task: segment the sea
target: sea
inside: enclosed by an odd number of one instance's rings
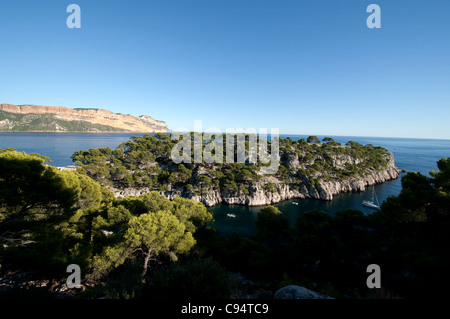
[[[120,144],[129,140],[131,136],[141,136],[145,134],[112,133],[0,133],[0,148],[4,149],[9,147],[28,153],[36,153],[47,156],[53,161],[48,164],[59,167],[73,165],[71,157],[75,151],[106,147],[115,148]],[[393,153],[395,161],[397,167],[406,171],[416,171],[428,176],[431,170],[437,170],[437,161],[442,158],[450,156],[450,140],[430,139],[371,137],[342,136],[330,136],[337,142],[344,144],[351,140],[364,145],[369,144],[383,147]],[[390,196],[397,196],[401,190],[401,178],[404,173],[397,179],[370,187],[364,192],[343,193],[335,196],[332,201],[327,201],[308,199],[294,199],[274,204],[289,220],[292,226],[300,215],[305,212],[316,209],[332,215],[343,209],[359,209],[365,214],[374,213],[373,209],[362,206],[362,200],[371,200],[374,191],[380,204]],[[230,236],[235,233],[245,236],[250,236],[256,232],[255,222],[257,214],[264,207],[251,207],[235,205],[218,205],[208,209],[213,213],[214,219],[212,225],[225,235]],[[306,139],[307,135],[297,135],[281,134],[280,137],[284,138],[289,137],[293,140]],[[326,137],[318,135],[319,139]],[[230,213],[236,217],[229,217]]]

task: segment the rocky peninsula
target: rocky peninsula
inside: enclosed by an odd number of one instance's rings
[[[394,155],[383,148],[370,145],[361,145],[351,141],[344,146],[329,138],[324,142],[284,139],[280,139],[280,165],[277,173],[269,175],[261,174],[261,165],[251,165],[247,163],[215,164],[200,163],[196,164],[175,164],[170,158],[170,153],[174,144],[168,135],[158,134],[153,136],[136,137],[114,149],[101,149],[78,151],[73,156],[74,162],[90,176],[113,191],[117,197],[133,196],[155,191],[170,199],[179,196],[195,200],[209,206],[221,204],[257,206],[274,204],[286,200],[308,198],[324,200],[332,200],[334,195],[345,192],[356,192],[363,191],[369,186],[397,178],[402,171],[395,166]]]

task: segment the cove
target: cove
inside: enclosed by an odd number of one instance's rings
[[[358,192],[342,193],[334,196],[333,201],[328,201],[313,199],[294,199],[272,204],[280,210],[289,220],[291,227],[295,227],[295,223],[298,217],[304,212],[316,209],[327,213],[333,216],[339,211],[347,209],[353,209],[362,211],[366,215],[370,214],[376,211],[362,205],[362,201],[370,199],[372,188],[369,186],[365,192]],[[258,213],[264,206],[249,207],[249,206],[219,204],[207,209],[214,215],[214,221],[210,224],[214,227],[221,233],[229,237],[234,233],[249,237],[253,235],[256,231],[255,221]],[[396,180],[388,181],[374,186],[375,191],[381,204],[385,200],[391,195],[396,196],[401,192],[401,185],[400,180],[402,175]],[[235,215],[235,217],[231,217],[227,214]],[[298,205],[292,203],[298,203]]]

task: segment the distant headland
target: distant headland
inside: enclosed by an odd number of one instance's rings
[[[164,121],[159,121],[147,115],[142,115],[138,117],[116,113],[107,110],[95,108],[72,108],[52,106],[26,105],[22,105],[0,104],[0,132],[79,132],[102,133],[112,132],[151,133],[166,133],[170,131],[167,125]]]

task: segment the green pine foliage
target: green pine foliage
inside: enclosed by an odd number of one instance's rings
[[[212,221],[212,216],[203,204],[179,197],[169,200],[154,191],[141,196],[132,196],[121,199],[115,199],[113,194],[90,177],[78,171],[59,170],[55,167],[44,165],[48,158],[35,154],[30,155],[10,149],[0,151],[0,265],[7,265],[8,269],[0,269],[8,273],[25,272],[36,272],[41,276],[50,276],[55,280],[62,280],[66,275],[65,270],[68,265],[74,263],[80,265],[83,275],[83,281],[87,284],[97,286],[106,281],[109,273],[120,272],[136,265],[140,266],[139,282],[145,282],[147,270],[162,263],[176,262],[181,256],[188,256],[196,242],[194,235],[197,230]],[[103,151],[99,157],[107,156],[111,152]]]
[[[273,206],[264,207],[257,216],[255,236],[248,238],[236,234],[228,239],[209,226],[212,216],[203,204],[181,197],[170,200],[156,192],[116,199],[111,192],[82,171],[61,171],[45,164],[49,159],[43,156],[7,149],[0,152],[0,275],[8,280],[8,285],[1,285],[0,296],[52,298],[56,292],[50,287],[35,286],[41,282],[63,283],[67,277],[66,266],[74,263],[80,265],[85,292],[76,294],[80,298],[193,298],[235,298],[242,284],[230,281],[229,274],[240,273],[262,290],[274,291],[288,284],[297,284],[335,298],[417,298],[449,299],[450,244],[447,237],[450,226],[450,158],[443,158],[437,164],[439,170],[431,172],[429,177],[409,171],[402,179],[402,190],[397,197],[390,196],[379,211],[367,216],[356,210],[344,210],[332,216],[320,211],[302,212],[293,228],[281,211]],[[238,166],[227,167],[218,174],[190,174],[188,167],[179,165],[171,173],[183,179],[197,178],[204,188],[213,187],[214,178],[234,177],[243,180],[251,178],[252,170]],[[366,287],[367,267],[370,263],[380,265],[382,272],[382,289],[374,291]],[[102,163],[116,152],[105,149],[94,153],[95,157],[83,154],[88,163]],[[323,147],[289,141],[290,146],[312,147],[317,153]],[[20,289],[26,276],[32,276],[27,283],[30,289]],[[362,147],[352,143],[351,147],[363,153]],[[164,142],[160,144],[160,152],[166,152]],[[176,183],[177,179],[168,175],[167,180]]]
[[[146,188],[157,191],[177,191],[184,196],[203,195],[212,190],[223,192],[236,196],[251,195],[251,184],[258,182],[269,183],[264,187],[269,193],[277,190],[260,172],[263,165],[257,157],[257,163],[250,163],[248,158],[252,135],[239,135],[235,137],[233,158],[235,163],[226,162],[226,146],[230,141],[230,135],[222,135],[224,141],[223,150],[224,163],[193,163],[194,147],[191,148],[191,163],[175,164],[171,159],[171,152],[176,143],[172,141],[170,134],[162,134],[133,137],[113,150],[109,148],[103,148],[77,151],[71,157],[81,170],[104,186],[120,189],[129,188]],[[306,141],[302,139],[298,141],[280,138],[280,160],[277,172],[274,176],[279,182],[295,187],[304,182],[317,186],[322,181],[349,179],[363,177],[373,171],[385,169],[390,159],[388,150],[370,145],[364,146],[351,141],[344,146],[328,137],[323,139],[323,144],[317,137],[313,136]],[[203,138],[202,150],[210,150],[212,144],[218,141],[209,134],[202,135],[191,133],[191,140]],[[245,147],[246,162],[237,162],[239,140],[244,141],[240,148]],[[267,149],[270,153],[270,144]]]
[[[209,240],[200,242],[211,255],[221,260],[227,269],[241,273],[255,281],[264,280],[272,284],[274,290],[290,284],[300,285],[335,298],[403,298],[445,300],[450,297],[447,287],[450,285],[450,247],[448,237],[450,226],[450,158],[443,158],[438,163],[439,170],[431,172],[431,178],[418,173],[408,172],[402,179],[402,190],[397,197],[392,196],[382,205],[380,210],[370,215],[364,215],[361,211],[348,209],[337,213],[333,216],[317,210],[302,213],[298,218],[294,227],[290,228],[284,216],[277,208],[269,206],[261,210],[257,217],[257,232],[252,238],[246,238],[236,235],[229,240],[219,241],[220,235],[211,233]],[[366,285],[367,274],[366,269],[371,263],[381,266],[382,289],[369,289]]]

